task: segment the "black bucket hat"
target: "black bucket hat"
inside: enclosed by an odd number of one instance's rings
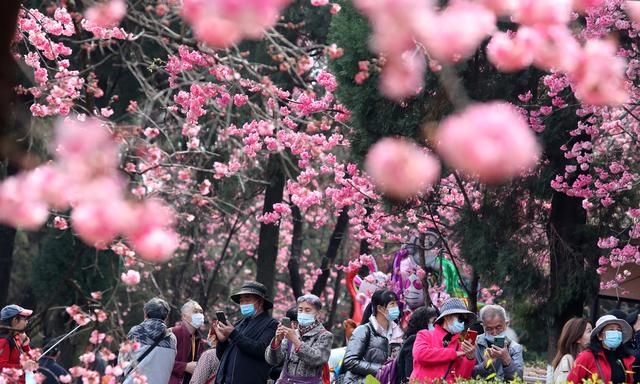
[[[267,297],[267,292],[266,287],[262,284],[258,282],[254,281],[245,281],[239,291],[231,295],[231,300],[239,305],[240,296],[246,294],[258,296],[264,300],[264,309],[267,310],[273,308],[273,304],[271,300]]]

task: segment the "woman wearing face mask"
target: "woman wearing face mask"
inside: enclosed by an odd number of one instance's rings
[[[572,318],[564,325],[560,336],[558,340],[556,355],[552,363],[554,369],[553,378],[553,383],[566,383],[568,374],[575,365],[575,360],[579,353],[586,349],[589,343],[592,331],[592,327],[588,320],[584,318]]]
[[[322,306],[320,299],[316,295],[308,294],[297,298],[297,315],[298,329],[280,324],[272,341],[265,351],[265,360],[271,365],[276,366],[284,362],[281,374],[276,383],[281,384],[318,384],[322,383],[323,366],[329,361],[333,339],[333,335],[325,329],[318,319],[318,314]]]
[[[403,333],[400,327],[395,321],[399,318],[400,312],[398,305],[398,299],[395,293],[386,289],[375,291],[372,297],[371,302],[364,311],[362,324],[355,329],[348,343],[343,361],[344,377],[339,378],[345,384],[364,383],[365,377],[370,374],[375,376],[384,363],[397,353],[402,341]]]
[[[413,370],[413,356],[412,352],[416,337],[418,332],[425,329],[433,329],[435,320],[439,314],[436,309],[432,307],[420,307],[411,314],[404,337],[404,341],[399,352],[397,359],[396,383],[399,384],[403,382],[407,382]]]
[[[469,323],[471,319],[476,317],[469,311],[460,299],[452,298],[444,302],[440,310],[441,314],[435,319],[435,326],[433,330],[423,330],[418,332],[413,349],[413,358],[414,364],[411,379],[421,383],[444,382],[452,383],[459,378],[470,379],[475,363],[475,345],[468,341],[460,342],[460,334],[465,328],[465,323]]]
[[[597,375],[598,379],[606,383],[633,383],[633,377],[632,364],[635,357],[622,345],[632,338],[633,331],[631,327],[626,321],[618,319],[612,315],[606,315],[599,318],[591,334],[589,346],[577,356],[574,366],[567,377],[567,381],[575,383],[581,383],[583,379],[591,379],[593,375]]]

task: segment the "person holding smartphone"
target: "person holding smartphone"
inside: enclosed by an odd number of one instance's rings
[[[316,295],[308,294],[302,296],[297,299],[298,312],[297,317],[298,329],[292,328],[290,318],[283,318],[270,345],[265,349],[265,359],[269,364],[276,366],[283,362],[283,368],[279,378],[275,383],[282,384],[322,384],[323,366],[329,361],[333,339],[333,335],[325,329],[318,319],[318,314],[322,307],[321,300]]]
[[[502,306],[496,305],[485,305],[480,312],[480,318],[483,324],[484,329],[484,333],[478,336],[476,340],[476,364],[473,370],[473,377],[487,378],[495,373],[495,380],[504,381],[510,381],[518,379],[522,380],[524,368],[523,353],[523,347],[516,342],[507,338],[506,333],[509,324],[509,320],[505,310]]]
[[[468,340],[463,340],[462,335],[466,327],[476,316],[468,310],[464,302],[457,298],[450,298],[445,301],[440,308],[440,314],[435,321],[435,326],[433,330],[422,330],[418,332],[412,351],[414,364],[413,370],[410,377],[411,382],[415,381],[421,383],[442,382],[453,383],[460,379],[470,379],[475,363],[475,345]]]

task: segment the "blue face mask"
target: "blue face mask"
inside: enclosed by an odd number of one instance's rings
[[[461,333],[464,329],[464,323],[462,322],[457,318],[456,318],[451,322],[449,326],[449,331],[453,334],[457,334]]]
[[[428,323],[427,329],[429,330],[433,330],[435,329],[434,325],[430,323],[429,325]]]
[[[243,317],[250,317],[254,315],[255,315],[256,311],[254,304],[241,304],[240,307],[241,313]]]
[[[617,349],[622,343],[623,336],[621,331],[615,330],[609,330],[605,332],[605,336],[603,341],[604,345],[610,349]]]
[[[297,316],[298,323],[302,326],[307,326],[312,325],[315,321],[316,319],[314,314],[308,313],[303,313],[299,312]]]
[[[396,306],[397,307],[393,307],[386,309],[388,310],[387,319],[390,321],[394,321],[398,319],[400,315],[400,311],[398,307]]]

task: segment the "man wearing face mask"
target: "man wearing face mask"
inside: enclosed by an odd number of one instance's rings
[[[485,332],[477,337],[476,344],[476,364],[473,371],[473,377],[477,377],[486,378],[494,374],[495,379],[501,381],[511,381],[523,378],[524,363],[523,358],[523,347],[515,341],[508,339],[505,335],[509,321],[505,309],[498,305],[485,305],[480,312],[480,316]]]
[[[196,301],[190,300],[181,307],[181,321],[172,330],[176,337],[177,341],[177,352],[169,384],[188,384],[195,369],[197,362],[201,355],[207,348],[207,341],[202,339],[198,331],[204,323],[203,309]]]
[[[274,306],[266,294],[266,287],[262,284],[254,281],[244,282],[240,291],[233,294],[230,298],[239,305],[242,319],[233,325],[228,323],[218,322],[214,332],[218,342],[216,352],[220,362],[215,381],[216,384],[258,384],[265,383],[269,375],[270,366],[265,360],[265,350],[270,343],[275,334],[278,323],[266,312]]]
[[[470,379],[475,363],[475,344],[468,340],[462,341],[460,335],[465,329],[465,323],[471,323],[471,319],[476,316],[466,308],[464,302],[457,298],[450,298],[444,302],[440,309],[440,314],[435,321],[435,328],[431,330],[422,330],[418,332],[412,351],[414,364],[410,380],[422,383],[442,382],[453,383],[459,378]]]

